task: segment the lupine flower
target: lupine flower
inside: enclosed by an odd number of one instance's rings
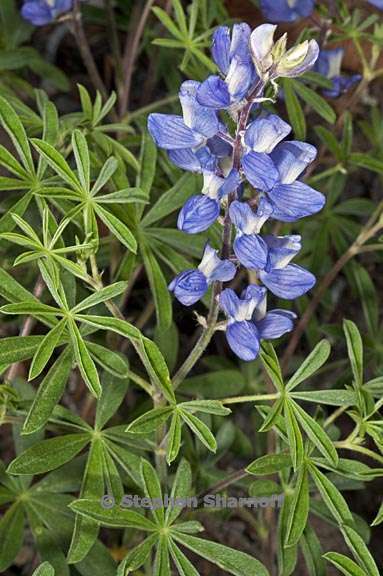
[[[370,4],[377,8],[381,10],[383,10],[383,0],[367,0]]]
[[[332,88],[327,88],[322,91],[324,95],[330,98],[337,98],[341,94],[346,92],[362,79],[361,74],[347,75],[341,74],[341,67],[344,51],[341,47],[336,49],[326,50],[321,50],[320,54],[313,69],[327,78],[332,82]]]
[[[220,201],[219,192],[225,180],[211,172],[203,172],[204,182],[203,188],[201,194],[191,196],[187,201],[181,210],[178,217],[177,225],[179,229],[190,234],[203,231],[210,227],[218,217],[220,210]]]
[[[253,360],[258,356],[261,340],[278,338],[293,329],[293,322],[296,317],[294,313],[288,311],[276,309],[266,313],[266,289],[256,285],[249,285],[242,294],[240,299],[232,289],[224,289],[220,296],[220,306],[228,318],[226,330],[226,338],[231,349],[242,360],[249,361]]]
[[[181,303],[187,306],[193,305],[205,295],[211,282],[218,280],[224,282],[233,279],[236,271],[235,265],[228,260],[222,260],[217,256],[217,251],[207,244],[200,264],[197,269],[187,270],[177,275],[169,285],[169,289]]]
[[[236,228],[236,237],[233,246],[234,252],[242,265],[249,269],[253,270],[262,269],[266,266],[268,254],[268,248],[266,243],[259,233],[263,224],[268,218],[273,210],[271,205],[264,197],[260,201],[256,214],[247,203],[236,201],[232,202],[229,212],[231,220]]]
[[[216,112],[200,105],[196,98],[196,93],[200,83],[192,80],[183,82],[180,89],[179,96],[183,112],[183,116],[155,113],[149,115],[148,122],[148,129],[158,146],[167,150],[188,149],[198,147],[206,143],[207,139],[211,138],[216,135],[219,130],[219,121]]]
[[[295,264],[290,264],[291,259],[301,250],[301,238],[299,235],[283,236],[275,237],[277,236],[264,236],[264,240],[268,247],[268,256],[267,263],[264,269],[259,270],[259,277],[262,282],[272,293],[281,298],[291,300],[300,297],[308,291],[314,286],[316,281],[315,276],[305,269]]]
[[[315,40],[305,41],[298,45],[286,51],[287,38],[286,33],[274,43],[274,36],[277,26],[270,24],[264,24],[259,26],[251,33],[250,40],[250,46],[253,60],[257,74],[264,82],[275,79],[279,77],[295,77],[301,75],[313,66],[318,57],[319,51],[319,46]]]
[[[250,28],[246,23],[234,24],[230,37],[230,29],[226,26],[221,26],[217,28],[213,36],[212,55],[223,77],[215,75],[208,77],[198,88],[197,96],[198,102],[204,106],[216,109],[224,109],[241,102],[256,79],[255,69],[252,62],[249,48]]]
[[[311,215],[321,210],[325,202],[323,195],[297,179],[316,156],[316,150],[314,146],[303,142],[295,141],[289,141],[278,144],[272,151],[270,155],[264,153],[252,152],[246,154],[242,160],[242,168],[249,182],[260,191],[266,193],[269,200],[273,206],[273,218],[286,222],[291,222],[306,216]]]
[[[262,13],[266,20],[276,23],[281,22],[292,22],[310,16],[314,9],[315,0],[260,0],[260,6]]]
[[[25,0],[21,10],[22,17],[36,26],[42,26],[48,24],[67,11],[71,10],[72,6],[72,0]]]

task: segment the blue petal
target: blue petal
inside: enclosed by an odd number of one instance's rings
[[[226,84],[232,101],[236,102],[242,100],[253,83],[255,79],[255,70],[251,61],[243,61],[240,56],[235,56],[231,62],[228,74],[226,78]]]
[[[383,10],[383,0],[367,0],[370,4],[381,10]]]
[[[216,250],[207,242],[201,262],[198,268],[204,275],[209,283],[216,280],[224,282],[232,280],[236,272],[236,268],[234,264],[228,260],[223,260],[219,258]]]
[[[224,182],[218,191],[219,198],[222,198],[235,191],[239,186],[241,182],[241,178],[239,172],[233,168],[228,175],[224,180]]]
[[[194,304],[204,296],[208,288],[207,280],[203,274],[198,270],[188,270],[179,274],[169,285],[169,290],[174,293],[175,297],[183,304],[186,306],[190,306]]]
[[[183,112],[183,118],[186,125],[194,131],[204,135],[207,139],[213,137],[219,131],[219,123],[217,115],[215,111],[203,106],[197,101],[196,96],[200,83],[192,80],[189,80],[182,83],[179,93],[179,97]]]
[[[268,271],[277,268],[283,268],[287,266],[291,260],[301,249],[301,235],[277,236],[269,235],[264,238],[268,248],[268,260],[266,270]]]
[[[231,156],[233,148],[230,143],[227,142],[217,135],[207,141],[207,145],[212,153],[219,158],[225,158]]]
[[[236,238],[233,246],[235,254],[242,265],[251,270],[257,270],[262,269],[266,266],[268,249],[264,240],[257,234],[253,234],[249,235],[245,234]]]
[[[270,156],[264,153],[251,152],[242,157],[242,167],[248,181],[258,190],[266,192],[272,189],[278,180],[279,178],[279,174]]]
[[[267,194],[274,205],[273,218],[286,222],[292,222],[304,217],[311,215],[320,211],[323,207],[325,203],[325,197],[319,192],[298,180],[292,184],[278,184]]]
[[[218,216],[220,211],[220,206],[218,202],[204,195],[200,194],[201,195],[195,195],[189,198],[179,213],[177,224],[178,228],[183,231],[190,234],[201,232],[207,229],[214,223]]]
[[[229,68],[230,62],[230,29],[226,26],[219,26],[215,31],[213,35],[212,48],[212,55],[214,60],[221,72],[222,72],[225,76]]]
[[[313,287],[316,281],[315,276],[300,266],[294,264],[290,264],[282,269],[276,269],[271,272],[260,271],[259,274],[261,280],[272,293],[279,297],[287,299],[294,299],[301,296]]]
[[[310,16],[314,8],[315,0],[297,0],[293,1],[283,0],[261,0],[260,4],[261,10],[265,18],[266,19],[271,22],[292,22],[298,19]]]
[[[294,326],[294,320],[296,317],[295,313],[285,310],[276,309],[271,311],[261,320],[256,323],[259,333],[261,339],[272,339],[281,337],[284,334],[293,330]]]
[[[317,72],[328,78],[333,78],[340,75],[341,69],[341,65],[344,52],[344,48],[334,48],[336,49],[324,50],[322,49],[315,64],[314,69]]]
[[[225,288],[221,293],[219,299],[219,303],[221,308],[224,312],[229,318],[235,318],[239,310],[241,305],[241,301],[237,294],[231,288]]]
[[[235,24],[232,29],[232,38],[230,48],[230,59],[236,56],[240,56],[243,61],[250,60],[251,56],[250,55],[249,44],[251,32],[251,28],[248,24],[243,22]]]
[[[256,152],[261,152],[270,153],[278,143],[290,133],[291,129],[290,125],[285,122],[278,116],[274,114],[271,114],[266,117],[258,118],[249,125],[246,131],[244,140],[245,140],[246,145]]]
[[[254,212],[250,206],[246,202],[233,201],[230,206],[229,213],[232,222],[236,227],[238,229],[245,234],[254,234],[259,233],[265,221],[269,218],[273,211],[272,205],[263,196],[259,202],[256,213]]]
[[[170,150],[168,153],[169,158],[172,162],[174,164],[183,170],[187,170],[193,172],[202,172],[201,164],[195,152],[191,149],[180,149],[178,150]]]
[[[256,359],[258,355],[260,346],[259,336],[257,328],[252,322],[246,321],[239,322],[236,322],[229,324],[226,330],[226,337],[231,350],[240,358],[245,361],[250,361]]]
[[[190,129],[185,123],[182,117],[175,115],[171,115],[155,113],[149,115],[148,120],[148,129],[152,137],[158,146],[170,150],[188,148],[192,148],[199,145],[204,141],[204,137]]]
[[[278,145],[271,154],[271,157],[279,173],[281,183],[286,184],[290,184],[298,178],[310,163],[312,163],[317,154],[316,148],[310,144],[298,141],[292,141],[288,142],[284,142]]]
[[[223,109],[230,106],[230,96],[228,88],[225,82],[218,76],[209,76],[205,81],[201,83],[197,92],[197,99],[200,105],[216,109]]]
[[[27,2],[22,6],[21,13],[22,17],[30,22],[36,26],[43,26],[50,23],[54,18],[52,12],[48,6],[39,4],[41,3],[31,2]]]

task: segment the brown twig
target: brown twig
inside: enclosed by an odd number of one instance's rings
[[[82,17],[80,5],[80,0],[74,0],[72,15],[72,25],[73,23],[72,31],[77,43],[83,63],[86,68],[93,85],[95,89],[99,91],[105,101],[108,97],[108,93],[104,83],[99,73],[92,54],[82,22]]]
[[[135,5],[135,14],[138,18],[138,22],[136,21],[136,17],[133,16],[131,22],[131,33],[128,35],[125,47],[122,66],[123,68],[124,84],[120,95],[119,110],[120,119],[126,114],[129,106],[130,94],[134,67],[139,48],[141,38],[144,31],[145,25],[155,0],[146,0],[143,10],[141,2]]]

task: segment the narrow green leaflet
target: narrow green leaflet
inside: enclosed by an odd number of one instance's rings
[[[290,123],[292,125],[296,138],[300,140],[305,140],[306,132],[306,122],[302,107],[296,94],[294,90],[295,84],[291,79],[284,79],[282,82],[284,93],[287,111]]]
[[[267,373],[270,377],[277,390],[282,391],[284,388],[283,378],[278,358],[272,345],[268,342],[263,341],[261,345],[261,349],[260,356],[264,367]]]
[[[12,461],[7,470],[9,474],[21,475],[40,474],[57,468],[73,459],[86,445],[90,439],[89,435],[84,432],[79,434],[68,434],[41,441],[28,448]]]
[[[129,250],[135,254],[137,251],[137,242],[134,236],[129,228],[118,218],[111,212],[100,205],[95,203],[94,208],[98,216],[109,229],[118,239],[122,244],[126,246]]]
[[[326,576],[326,566],[323,557],[323,552],[320,541],[313,528],[308,523],[300,540],[300,546],[304,556],[309,576]]]
[[[3,96],[0,96],[0,120],[4,128],[9,135],[15,147],[26,170],[29,174],[33,175],[35,171],[31,152],[27,136],[23,125],[15,111]]]
[[[120,564],[116,576],[125,576],[131,572],[139,569],[145,563],[148,558],[153,547],[158,539],[158,534],[152,534],[138,545],[131,550]]]
[[[324,558],[333,564],[340,572],[346,576],[369,576],[368,573],[358,566],[354,561],[347,557],[342,554],[335,552],[328,552],[324,554]]]
[[[75,130],[72,135],[72,146],[75,157],[78,174],[81,184],[85,191],[89,191],[90,185],[90,163],[89,152],[87,142],[85,137],[80,130]]]
[[[127,282],[121,281],[122,282],[117,282],[101,289],[95,292],[83,300],[72,309],[72,313],[76,313],[92,307],[104,302],[112,299],[121,294],[126,290],[127,286]]]
[[[37,377],[42,372],[52,355],[62,335],[66,325],[66,320],[62,319],[44,338],[39,346],[34,356],[30,367],[28,379],[31,380]]]
[[[291,406],[297,418],[305,432],[311,441],[329,462],[336,467],[338,463],[338,456],[335,447],[322,426],[301,408],[298,404],[291,400]]]
[[[331,350],[331,346],[327,340],[323,340],[318,343],[314,349],[304,361],[300,367],[290,379],[286,386],[286,390],[290,391],[300,384],[303,381],[307,379],[319,369],[327,360]]]
[[[161,331],[166,331],[170,326],[172,322],[172,303],[169,290],[164,276],[162,270],[152,252],[149,248],[145,240],[142,239],[140,246],[145,268],[155,303],[155,307],[158,325]]]
[[[286,428],[287,433],[291,452],[291,457],[294,469],[295,471],[299,468],[302,463],[304,456],[304,451],[302,435],[300,431],[296,417],[292,405],[291,401],[287,400],[285,402],[284,409]]]
[[[182,425],[181,418],[177,411],[173,413],[170,425],[167,438],[166,451],[166,459],[169,466],[175,459],[176,459],[180,449],[181,443],[181,429]]]
[[[199,574],[190,561],[181,550],[177,546],[172,540],[169,540],[168,545],[171,556],[177,568],[178,572],[180,576],[199,576]]]
[[[377,514],[377,515],[372,524],[372,526],[375,526],[383,522],[383,501],[382,503]]]
[[[319,492],[324,502],[335,519],[339,524],[351,521],[352,523],[352,515],[346,502],[339,490],[336,487],[327,477],[327,476],[320,471],[314,465],[310,464],[309,468],[311,477],[312,477]]]
[[[160,503],[162,499],[162,492],[160,483],[156,472],[151,464],[146,460],[142,459],[141,464],[140,471],[143,489],[146,496],[149,498],[152,503],[156,502]],[[164,508],[160,505],[154,505],[152,509],[152,513],[158,525],[161,526],[164,524]]]
[[[51,367],[39,386],[31,407],[24,423],[22,430],[23,434],[30,434],[42,428],[46,423],[50,417],[55,406],[59,401],[65,388],[72,367],[73,355],[72,349],[69,345],[60,355]]]
[[[44,158],[54,171],[74,190],[80,195],[83,194],[81,184],[65,159],[55,148],[46,142],[35,138],[31,140],[36,149]]]
[[[179,409],[180,416],[184,421],[203,444],[212,452],[216,452],[217,448],[217,444],[215,439],[209,428],[208,428],[204,422],[194,415],[184,410]]]
[[[171,496],[172,501],[176,501],[177,498],[184,499],[190,495],[192,483],[192,473],[190,465],[186,459],[182,458],[178,466],[172,487]],[[182,512],[182,507],[173,506],[169,506],[166,511],[166,515],[165,519],[167,525],[171,525]],[[178,523],[177,528],[178,530]]]
[[[55,571],[53,567],[49,562],[45,561],[38,567],[36,569],[33,573],[32,576],[55,576]]]
[[[294,89],[301,99],[303,100],[310,106],[323,118],[329,123],[334,124],[336,120],[336,115],[334,111],[324,98],[318,94],[318,93],[307,86],[302,82],[298,80],[293,80],[294,85]]]
[[[42,336],[18,336],[12,337],[1,338],[0,343],[0,365],[8,365],[28,359],[32,357],[45,338]]]
[[[360,333],[355,323],[349,320],[344,320],[343,325],[346,338],[349,357],[350,359],[356,387],[359,388],[363,383],[363,345]]]
[[[381,576],[375,562],[367,546],[361,536],[351,526],[344,524],[341,528],[343,535],[348,546],[352,552],[355,558],[369,576]]]
[[[146,412],[141,416],[140,416],[131,423],[130,423],[126,429],[127,432],[139,434],[148,434],[154,431],[159,427],[164,424],[173,412],[173,408],[169,406],[165,407],[161,407],[150,410]]]
[[[294,492],[290,507],[289,508],[289,515],[285,535],[285,546],[291,546],[297,544],[301,537],[306,525],[309,509],[309,489],[307,468],[303,465],[299,471],[296,484],[294,488]]]
[[[89,389],[94,396],[99,397],[102,391],[97,370],[89,352],[77,326],[75,322],[71,321],[69,324],[70,333],[74,351],[77,364],[83,378]]]
[[[126,528],[130,527],[138,530],[153,531],[157,531],[157,525],[149,519],[136,511],[121,507],[116,504],[111,507],[104,506],[97,500],[80,499],[70,503],[70,508],[75,512],[88,517],[96,521],[101,525],[118,528]]]
[[[267,569],[259,561],[245,553],[235,550],[215,542],[205,540],[189,535],[181,535],[178,531],[173,537],[176,541],[195,553],[208,560],[230,574],[237,576],[249,576],[250,573],[253,576],[269,576]]]
[[[22,546],[24,535],[24,515],[22,507],[19,503],[15,503],[5,512],[0,521],[0,570],[3,572],[12,564],[14,559]]]
[[[270,475],[290,467],[292,466],[291,458],[289,454],[284,454],[272,454],[263,456],[254,461],[246,467],[246,471],[251,474],[258,475]]]
[[[103,448],[102,441],[95,439],[91,444],[82,480],[80,495],[80,499],[101,499],[104,490],[103,473],[104,462],[103,457]],[[93,520],[78,514],[75,519],[75,523],[70,546],[67,556],[68,563],[77,563],[84,559],[94,544],[97,538],[99,530],[98,524]]]

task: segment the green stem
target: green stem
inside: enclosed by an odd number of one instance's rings
[[[223,404],[230,404],[250,402],[265,401],[278,399],[280,397],[280,393],[273,393],[269,394],[264,394],[250,395],[231,397],[218,400]]]

